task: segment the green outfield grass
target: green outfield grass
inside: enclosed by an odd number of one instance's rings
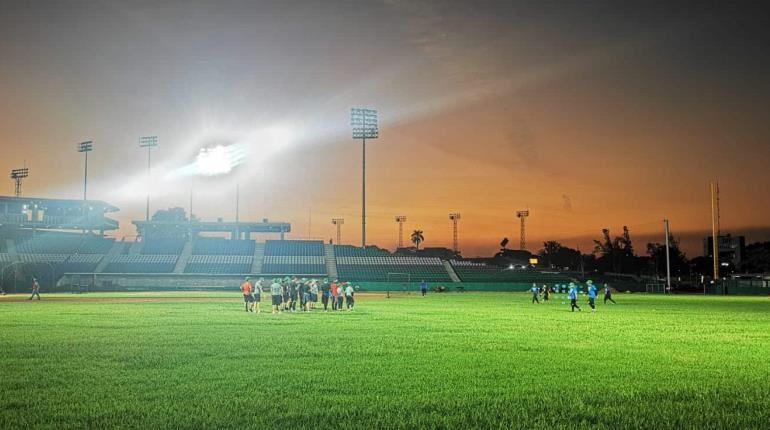
[[[18,295],[0,298],[0,429],[61,428],[409,428],[767,428],[770,418],[770,300],[765,297],[728,297],[616,295],[617,305],[599,305],[597,314],[570,312],[561,295],[546,305],[530,305],[528,294],[479,293],[386,297],[361,295],[354,312],[269,315],[246,314],[237,293],[203,293],[67,294],[44,296],[41,302],[18,301]]]

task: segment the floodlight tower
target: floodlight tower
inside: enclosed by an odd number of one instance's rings
[[[449,218],[453,223],[453,249],[455,253],[459,253],[458,238],[458,222],[461,217],[460,213],[450,213]]]
[[[395,217],[395,221],[397,222],[399,226],[398,237],[398,248],[403,248],[403,225],[407,218],[405,217],[407,216],[399,215]]]
[[[87,186],[88,164],[88,153],[93,150],[93,141],[86,141],[78,144],[78,152],[84,154],[85,161],[84,168],[84,184],[83,201],[87,200]]]
[[[361,238],[362,242],[362,247],[366,247],[366,178],[365,174],[366,160],[366,139],[378,139],[378,113],[376,110],[364,108],[351,108],[350,118],[352,129],[352,135],[353,139],[361,139],[362,143],[362,234]]]
[[[143,148],[147,148],[147,160],[148,178],[151,168],[151,149],[158,146],[158,140],[157,136],[144,136],[140,137],[140,141],[139,146]],[[149,221],[149,205],[150,199],[149,188],[148,186],[146,201],[146,221]]]
[[[520,220],[520,249],[525,251],[525,220],[530,214],[528,209],[515,212],[517,216]]]
[[[23,179],[29,177],[29,169],[25,167],[20,169],[12,169],[10,178],[13,179],[15,183],[15,197],[21,197],[21,187]]]
[[[332,224],[336,226],[336,243],[337,245],[341,244],[341,227],[344,223],[344,219],[340,218],[333,218],[332,220]]]

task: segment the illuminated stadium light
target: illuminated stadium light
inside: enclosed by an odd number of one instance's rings
[[[366,139],[376,139],[379,137],[378,122],[378,114],[377,110],[364,108],[351,108],[350,115],[350,122],[352,129],[352,135],[353,139],[362,139],[362,220],[361,224],[362,230],[362,247],[366,246],[366,156]]]
[[[21,197],[21,187],[23,179],[29,177],[29,169],[25,167],[20,169],[13,169],[11,172],[11,179],[13,179],[15,184],[15,197]]]
[[[158,140],[157,136],[144,136],[140,137],[140,141],[139,146],[142,148],[147,148],[147,162],[148,178],[151,171],[151,149],[158,146]],[[150,201],[149,186],[147,190],[146,203],[146,221],[149,221],[149,209]]]
[[[85,158],[84,173],[84,182],[83,201],[87,200],[87,189],[88,167],[88,153],[93,150],[93,141],[86,141],[78,144],[78,152],[83,153]]]
[[[230,154],[228,147],[219,145],[214,147],[202,148],[196,158],[195,165],[196,165],[197,173],[206,176],[214,176],[224,174],[231,172],[234,166]]]

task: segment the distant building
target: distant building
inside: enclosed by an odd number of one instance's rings
[[[719,262],[730,262],[738,269],[745,256],[745,236],[732,236],[729,234],[724,236],[718,236],[718,246]],[[704,257],[713,258],[713,244],[712,237],[710,236],[703,239],[704,249]]]

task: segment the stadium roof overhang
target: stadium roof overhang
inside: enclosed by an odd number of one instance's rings
[[[36,205],[40,209],[56,209],[60,208],[65,209],[70,208],[75,209],[79,209],[85,206],[89,207],[91,211],[100,211],[106,213],[118,212],[120,209],[103,201],[95,200],[67,199],[57,199],[33,197],[0,196],[0,205],[16,205],[32,207]]]
[[[0,226],[8,226],[13,228],[30,229],[71,230],[96,230],[101,231],[116,230],[120,227],[118,221],[105,217],[105,213],[118,212],[118,208],[103,201],[95,200],[56,199],[48,198],[0,196]]]
[[[191,231],[195,233],[224,232],[257,233],[287,233],[291,232],[291,224],[286,222],[230,222],[208,221],[156,221],[134,220],[132,222],[140,232],[147,228],[158,229],[181,229]]]

